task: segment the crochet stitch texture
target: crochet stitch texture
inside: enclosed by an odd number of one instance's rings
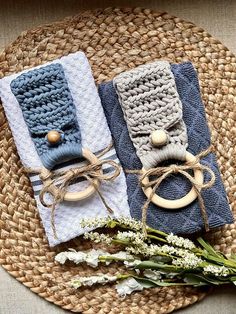
[[[67,84],[63,69],[61,65],[59,63],[53,64],[30,71],[19,76],[11,82],[11,89],[18,101],[31,136],[36,147],[38,153],[45,167],[49,169],[53,168],[57,164],[81,156],[81,136],[79,126],[76,119],[76,113],[71,94]],[[50,145],[45,137],[50,130],[57,130],[63,133],[63,140],[56,145]]]
[[[159,61],[144,65],[120,74],[114,78],[114,83],[124,114],[132,141],[145,168],[150,168],[156,166],[159,162],[173,158],[184,160],[187,146],[187,137],[186,128],[182,118],[182,104],[180,99],[176,90],[176,86],[174,77],[171,71],[169,63],[165,61]],[[161,148],[157,148],[152,145],[150,138],[151,133],[157,129],[162,129],[166,131],[169,138],[169,142]]]

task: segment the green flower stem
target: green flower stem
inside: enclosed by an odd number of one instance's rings
[[[212,261],[218,264],[231,268],[236,268],[236,261],[230,260],[231,259],[226,259],[222,254],[216,251],[215,250],[211,245],[206,242],[205,241],[203,238],[199,237],[197,240],[204,249],[201,253],[204,258],[208,260]]]
[[[112,242],[113,244],[124,245],[129,245],[132,243],[130,241],[126,240],[122,240],[114,238],[113,237]]]
[[[184,269],[180,267],[178,267],[174,265],[165,264],[157,263],[152,261],[146,260],[148,261],[143,261],[139,264],[134,267],[134,268],[139,269],[148,269],[163,270],[175,272],[180,272],[184,271]]]
[[[177,286],[187,286],[192,285],[192,283],[182,282],[171,282],[167,280],[160,280],[162,281],[154,280],[150,279],[146,277],[142,277],[134,275],[135,276],[131,276],[134,278],[139,282],[148,284],[148,286],[146,287],[152,288],[150,287],[155,287],[162,286],[160,287]]]
[[[168,242],[164,239],[153,235],[147,234],[147,238],[153,239],[161,242],[167,243]]]
[[[232,261],[228,260],[224,258],[218,258],[214,256],[212,256],[209,254],[204,254],[203,256],[206,260],[211,261],[213,261],[215,266],[215,264],[217,264],[230,268],[236,269],[236,263]]]
[[[154,233],[160,235],[164,237],[167,237],[169,235],[167,234],[166,233],[159,230],[154,229],[150,227],[147,227],[147,233]]]
[[[132,261],[135,259],[128,259],[122,258],[111,256],[99,256],[98,259],[103,262],[110,261]]]
[[[122,280],[132,277],[134,277],[133,274],[118,274],[117,276],[117,280]]]

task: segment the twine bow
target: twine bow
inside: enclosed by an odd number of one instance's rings
[[[115,161],[111,160],[99,160],[95,163],[79,167],[72,168],[68,170],[62,171],[49,171],[45,169],[27,169],[29,172],[38,174],[43,183],[43,187],[40,192],[39,197],[41,203],[44,206],[51,209],[51,223],[53,231],[54,237],[57,238],[55,223],[55,214],[56,206],[64,200],[65,195],[68,191],[69,186],[76,180],[80,178],[83,178],[89,182],[95,189],[104,205],[111,214],[113,211],[109,206],[106,201],[99,189],[95,181],[112,181],[119,176],[121,169],[119,165]],[[114,171],[105,174],[103,171],[103,165],[108,165],[113,168]],[[102,151],[97,157],[99,158],[103,155],[108,151],[109,151],[112,145],[110,145]],[[52,196],[52,202],[46,201],[45,196],[49,194]]]
[[[131,173],[140,174],[139,182],[141,186],[145,188],[150,187],[152,188],[152,192],[147,199],[142,208],[142,215],[143,231],[146,235],[146,227],[147,211],[150,204],[154,195],[165,178],[166,178],[172,174],[180,173],[190,181],[193,187],[196,192],[202,217],[204,222],[205,230],[209,232],[209,226],[207,214],[203,198],[201,194],[201,190],[211,187],[215,181],[215,175],[213,171],[207,166],[201,164],[200,159],[204,157],[210,153],[213,147],[209,147],[209,148],[201,152],[195,156],[195,161],[191,162],[187,162],[183,165],[178,165],[174,164],[169,166],[152,168],[146,171],[144,174],[142,170],[127,170],[126,173]],[[187,172],[190,170],[201,170],[202,172],[206,172],[210,175],[210,179],[206,182],[200,184]],[[154,175],[155,179],[151,180],[147,183],[143,183],[143,181],[146,177],[150,178],[149,177]]]

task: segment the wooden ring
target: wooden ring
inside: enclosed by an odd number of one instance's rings
[[[64,200],[67,201],[76,201],[83,200],[89,197],[96,192],[96,188],[94,186],[95,184],[97,188],[100,184],[100,181],[97,179],[93,179],[94,185],[90,184],[89,185],[85,190],[77,192],[66,192],[64,196]],[[98,158],[89,150],[84,148],[82,150],[82,156],[92,164],[98,162]],[[57,187],[53,185],[50,189],[50,193],[53,195],[58,193],[58,189]],[[52,179],[47,179],[46,182],[50,184],[51,180]]]
[[[166,199],[161,197],[156,194],[154,194],[151,200],[154,204],[160,207],[168,209],[178,209],[186,206],[190,204],[197,198],[197,194],[194,188],[193,186],[192,188],[187,195],[179,199],[173,200]],[[204,176],[202,171],[198,169],[194,169],[194,178],[196,182],[200,185],[202,185],[204,181]],[[186,161],[189,162],[194,162],[196,161],[196,157],[190,153],[186,151]],[[144,187],[142,188],[145,194],[148,198],[150,197],[152,192],[152,188],[150,187]],[[145,184],[149,184],[149,178],[145,177],[142,182]],[[144,173],[146,170],[143,168]]]

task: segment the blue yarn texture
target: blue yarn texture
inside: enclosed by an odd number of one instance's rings
[[[210,143],[210,134],[201,98],[197,74],[193,66],[189,61],[185,63],[172,65],[171,69],[174,75],[178,92],[183,105],[183,118],[187,128],[188,139],[189,145],[187,150],[195,155],[209,147]],[[113,138],[118,157],[124,169],[141,169],[142,165],[137,155],[129,134],[120,104],[112,81],[99,85],[99,92],[105,113]],[[161,208],[151,203],[148,210],[147,217],[147,224],[152,227],[167,232],[172,232],[176,234],[189,234],[205,230],[204,224],[197,200],[185,207],[177,210],[169,210]],[[233,217],[227,199],[226,193],[222,182],[217,164],[215,155],[212,153],[202,159],[201,163],[211,168],[217,177],[213,187],[202,191],[202,194],[207,211],[210,228],[222,226],[233,222]],[[141,210],[146,198],[139,184],[137,175],[133,174],[126,174],[128,199],[132,217],[140,220],[142,215]],[[186,179],[179,175],[172,175],[163,182],[159,188],[158,194],[168,199],[176,199],[186,195],[191,188],[191,184]],[[204,179],[209,179],[207,174]]]
[[[76,111],[70,91],[68,87],[62,65],[56,63],[24,73],[19,76],[11,82],[11,90],[17,99],[20,106],[31,136],[43,165],[48,169],[52,169],[56,164],[79,157],[81,157],[82,152],[81,143],[81,135],[79,126],[76,117]],[[63,134],[62,140],[57,145],[50,145],[46,139],[46,135],[51,130],[57,130]]]

